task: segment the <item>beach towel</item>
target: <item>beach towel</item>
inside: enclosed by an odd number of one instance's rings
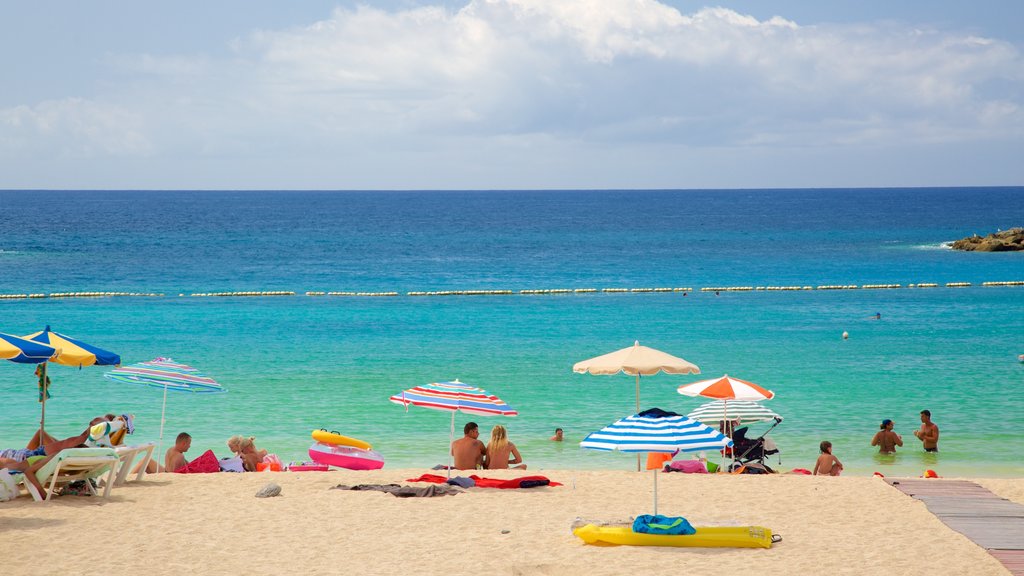
[[[191,473],[207,473],[220,472],[220,465],[218,460],[212,450],[208,450],[191,462],[180,468],[174,472],[184,474]]]
[[[704,474],[708,473],[705,463],[699,460],[682,460],[678,461],[673,461],[668,464],[668,470],[686,473],[695,473]]]
[[[447,484],[452,485],[458,486],[462,488],[470,488],[476,486],[475,481],[471,478],[459,476],[455,477],[447,480]]]
[[[490,478],[484,478],[474,475],[469,476],[475,483],[476,487],[507,489],[529,488],[543,486],[562,486],[562,483],[554,482],[543,476],[536,475],[506,480]],[[412,482],[428,482],[440,484],[446,483],[449,480],[443,476],[429,474],[425,474],[417,478],[409,479],[405,481]]]
[[[406,486],[402,486],[395,484],[363,484],[352,486],[338,484],[330,489],[342,490],[373,491],[378,491],[385,492],[397,497],[433,497],[449,495],[454,495],[464,492],[461,488],[441,483],[443,484],[423,487]]]
[[[659,515],[642,515],[635,518],[633,525],[633,532],[640,533],[668,535],[691,535],[697,532],[684,517],[670,517]]]

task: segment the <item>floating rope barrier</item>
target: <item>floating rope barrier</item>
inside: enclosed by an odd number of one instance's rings
[[[681,293],[685,295],[695,291],[693,287],[611,288],[542,289],[502,290],[469,290],[413,291],[406,292],[405,296],[475,296],[520,295],[563,295],[604,293],[609,294]],[[702,287],[698,291],[706,293],[765,291],[826,291],[843,290],[900,289],[905,287],[900,284],[865,284],[861,285],[773,286],[734,286]],[[24,293],[0,294],[0,300],[136,297],[165,297],[165,293],[143,292],[107,292],[89,291],[85,292]],[[178,297],[255,297],[296,296],[295,291],[233,291],[229,292],[179,293]],[[402,295],[396,291],[373,292],[351,291],[305,291],[304,295],[312,297],[324,296],[347,297],[396,297]],[[1011,287],[1024,286],[1024,280],[1010,281],[989,281],[980,283],[981,287]],[[909,283],[905,288],[938,288],[942,285],[935,283]],[[943,285],[949,288],[973,287],[971,282],[948,282]]]

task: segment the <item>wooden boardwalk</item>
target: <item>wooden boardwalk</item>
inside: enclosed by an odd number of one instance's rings
[[[1024,506],[999,497],[976,483],[956,480],[887,478],[886,482],[895,488],[920,501],[945,524],[983,547],[1015,576],[1024,576]]]

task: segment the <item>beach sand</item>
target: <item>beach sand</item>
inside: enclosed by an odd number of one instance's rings
[[[0,549],[8,574],[72,574],[101,572],[161,574],[335,574],[502,575],[511,574],[614,575],[646,572],[683,574],[752,571],[762,574],[1007,574],[1006,570],[984,550],[940,522],[922,504],[873,477],[659,475],[659,513],[685,516],[695,525],[763,525],[785,538],[771,549],[699,549],[586,546],[569,532],[574,519],[614,520],[652,512],[652,474],[621,471],[539,471],[565,486],[515,490],[473,488],[459,495],[431,498],[399,498],[379,492],[329,490],[337,484],[400,483],[423,474],[424,470],[381,470],[369,472],[269,473],[190,475],[160,474],[114,489],[110,498],[65,496],[43,504],[26,497],[0,504]],[[980,480],[1000,495],[1020,502],[1024,493],[1024,479]],[[270,481],[282,486],[281,497],[257,499],[254,494]],[[487,477],[514,478],[525,474],[516,471],[487,471]]]

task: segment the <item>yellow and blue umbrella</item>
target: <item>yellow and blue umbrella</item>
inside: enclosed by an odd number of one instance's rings
[[[160,433],[157,452],[160,453],[164,428],[167,397],[167,391],[171,391],[198,394],[215,394],[228,392],[219,383],[194,367],[176,362],[170,358],[159,357],[152,360],[117,368],[104,374],[107,379],[116,382],[140,385],[163,389],[163,405],[161,415]]]
[[[23,363],[36,364],[47,361],[56,354],[56,350],[51,346],[16,336],[0,333],[0,358],[17,363]]]
[[[40,363],[40,368],[37,372],[40,385],[40,401],[42,405],[40,425],[40,440],[43,436],[45,421],[45,402],[48,396],[49,380],[47,374],[47,366],[51,361],[62,365],[79,367],[97,365],[120,365],[120,356],[114,353],[70,337],[51,331],[48,324],[44,330],[24,337],[26,339],[49,346],[55,349],[56,353],[49,359]]]
[[[120,356],[114,353],[70,337],[51,331],[48,324],[44,330],[24,337],[24,338],[48,345],[56,349],[60,354],[49,360],[58,364],[79,367],[97,365],[120,365]]]

